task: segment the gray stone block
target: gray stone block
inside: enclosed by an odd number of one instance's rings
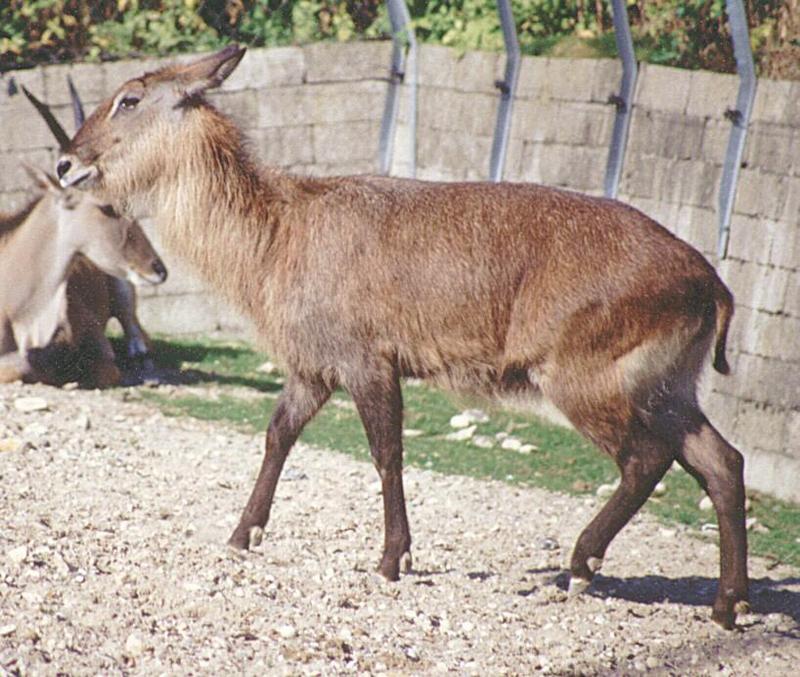
[[[6,105],[14,106],[19,104],[19,109],[23,110],[29,106],[21,90],[23,85],[36,96],[43,100],[45,92],[44,68],[38,67],[32,69],[14,70],[0,74],[0,111],[4,111]],[[17,90],[14,94],[10,94],[10,90]],[[3,125],[3,130],[7,129]]]
[[[520,63],[520,70],[517,89],[517,97],[524,99],[539,100],[543,101],[550,98],[548,67],[548,59],[544,57],[540,57],[524,56]]]
[[[552,140],[547,136],[552,130],[551,120],[557,109],[558,104],[548,101],[517,99],[514,103],[512,111],[512,123],[510,133],[510,138],[528,141],[539,141]]]
[[[199,55],[185,55],[181,58],[167,58],[159,59],[151,58],[139,60],[128,60],[104,63],[100,67],[104,72],[104,78],[107,94],[110,95],[128,80],[139,77],[145,73],[154,71],[164,66],[181,61],[190,61]]]
[[[704,125],[699,157],[703,160],[721,166],[724,161],[730,136],[731,128],[730,124],[726,121],[721,122],[713,120],[710,120]]]
[[[796,134],[791,128],[779,125],[761,122],[754,122],[749,130],[743,160],[749,168],[757,169],[774,174],[788,174],[795,158],[795,153],[800,149],[794,146]]]
[[[613,112],[606,107],[597,104],[578,102],[558,103],[552,115],[548,118],[549,124],[545,140],[570,145],[580,145],[608,147],[613,123]]]
[[[490,52],[471,51],[473,52],[466,52],[455,60],[454,79],[451,86],[460,91],[489,93],[494,94],[498,92],[495,86],[495,82],[498,78],[498,63],[500,59],[500,54]]]
[[[688,116],[719,121],[724,120],[724,114],[726,110],[735,108],[739,84],[737,76],[706,71],[691,71],[690,75],[688,103],[686,112]]]
[[[99,102],[112,95],[115,89],[120,83],[113,86],[106,82],[106,70],[97,64],[79,63],[68,66],[68,73],[72,80],[80,97],[87,115],[91,113]],[[47,99],[48,103],[66,105],[72,103],[64,74],[51,73],[49,68],[45,69]]]
[[[294,46],[263,49],[249,49],[236,69],[223,84],[222,91],[236,91],[244,89],[257,89],[299,85],[304,82],[306,69],[305,60],[305,53],[302,48]]]
[[[450,120],[447,128],[471,136],[492,136],[494,132],[498,107],[498,100],[494,95],[472,92],[472,93],[458,93],[456,116]]]
[[[418,125],[437,130],[447,130],[454,129],[461,105],[461,100],[465,95],[451,89],[438,90],[428,87],[420,88],[418,103]]]
[[[604,150],[577,146],[568,146],[556,144],[543,146],[541,165],[542,182],[548,185],[560,186],[582,191],[592,190],[602,186],[604,174],[606,154]]]
[[[789,362],[743,353],[738,358],[735,373],[735,380],[738,386],[737,395],[747,400],[761,402],[782,409],[800,409],[800,362]]]
[[[312,138],[315,162],[334,164],[348,163],[354,161],[369,160],[377,166],[379,124],[371,122],[357,122],[355,123],[342,123],[326,125],[314,125],[312,133]]]
[[[170,334],[207,333],[219,330],[221,326],[218,310],[214,298],[206,293],[198,294],[163,295],[139,298],[137,311],[139,319],[148,332]]]
[[[24,164],[53,173],[53,155],[46,149],[29,150],[23,154],[12,152],[0,153],[0,192],[28,191],[32,195],[39,190],[35,188],[35,184],[25,169]]]
[[[269,90],[259,90],[257,94],[259,127],[277,127],[295,125],[313,124],[314,118],[312,102],[313,92],[307,87],[288,87]]]
[[[391,41],[366,41],[364,42],[336,43],[321,42],[310,44],[304,47],[306,66],[306,81],[310,83],[363,80],[368,79],[388,79],[391,53]]]
[[[746,449],[757,449],[780,453],[785,446],[785,436],[788,418],[787,411],[758,403],[743,401],[739,401],[733,435],[737,442]]]
[[[800,462],[794,457],[776,453],[772,453],[758,449],[743,449],[746,458],[745,465],[745,480],[746,486],[754,490],[763,491],[788,501],[800,502],[800,484],[797,480],[800,475]]]
[[[744,328],[742,339],[742,349],[749,353],[790,362],[800,362],[800,343],[797,339],[800,334],[800,318],[776,315],[760,311],[756,311],[752,316],[752,322]]]
[[[731,259],[727,259],[720,264],[720,270],[724,272],[725,277],[739,304],[769,313],[779,313],[783,309],[791,275],[790,271],[769,265],[761,265],[748,261],[735,261]],[[749,352],[758,353],[754,345],[750,345]]]
[[[593,98],[592,94],[596,79],[595,68],[597,62],[593,59],[552,58],[548,60],[547,69],[549,96],[556,100],[580,102],[590,102]]]
[[[681,205],[679,209],[678,222],[675,229],[676,234],[697,249],[705,254],[713,253],[716,249],[717,231],[716,216],[713,209],[689,205]]]
[[[456,89],[455,79],[457,55],[454,50],[441,46],[424,44],[419,47],[418,56],[418,82],[421,87],[432,87],[442,89]]]
[[[3,133],[0,133],[0,153],[9,151],[19,153],[22,159],[32,149],[57,149],[57,142],[44,121],[29,103],[24,98],[15,100],[14,105],[4,106],[0,110],[0,116],[5,120],[11,120],[9,125],[3,124]],[[52,113],[70,135],[73,129],[71,117],[71,113],[65,107],[52,107]]]
[[[642,108],[638,108],[633,111],[631,119],[629,133],[627,149],[627,154],[645,153],[651,155],[657,154],[662,145],[658,132],[659,117],[652,111]]]
[[[667,113],[685,114],[688,106],[691,77],[691,71],[670,67],[654,65],[645,63],[640,65],[635,105],[642,108]]]
[[[487,94],[499,94],[495,84],[497,80],[502,79],[505,61],[501,54],[490,52],[470,52],[462,53],[450,48],[433,45],[421,45],[419,53],[419,82],[421,86],[439,89],[451,89],[462,92],[477,92]]]
[[[633,114],[629,140],[629,148],[631,152],[641,152],[658,155],[668,158],[687,160],[699,158],[701,154],[701,146],[705,126],[701,120],[654,111],[641,110]]]
[[[386,95],[386,83],[375,81],[365,81],[361,82],[331,83],[318,84],[308,88],[307,102],[310,109],[311,121],[316,124],[324,124],[357,121],[380,121]]]
[[[250,127],[258,124],[260,111],[258,98],[256,92],[245,90],[240,91],[214,92],[209,96],[209,100],[223,112],[231,117],[240,128]]]
[[[642,155],[634,155],[628,153],[621,178],[620,193],[630,198],[651,198],[655,195],[656,187],[656,163],[652,159]]]
[[[678,202],[695,206],[708,207],[716,206],[718,187],[721,175],[721,168],[707,164],[700,160],[683,160],[678,163],[678,173],[673,177],[680,182],[680,190]]]
[[[339,176],[361,175],[368,174],[372,175],[377,173],[377,164],[371,160],[350,160],[348,161],[326,162],[315,162],[310,165],[299,165],[288,168],[295,174],[306,176],[316,176],[320,177]]]
[[[466,139],[460,134],[442,132],[435,136],[428,134],[420,139],[418,160],[420,169],[427,171],[429,177],[448,178],[452,180],[484,180],[488,174],[491,138],[487,137],[474,137]]]
[[[776,222],[757,217],[752,217],[734,213],[731,218],[729,243],[728,248],[728,257],[741,260],[745,260],[761,264],[770,264],[770,253],[775,230],[780,227]]]
[[[591,85],[591,101],[597,103],[608,104],[610,95],[619,95],[620,91],[622,74],[622,65],[618,59],[595,59],[594,76]],[[614,112],[614,107],[609,105],[610,111]]]
[[[734,206],[734,210],[738,213],[752,216],[757,215],[775,219],[780,217],[787,204],[789,181],[785,178],[748,168],[740,170]]]
[[[797,271],[800,267],[800,221],[796,220],[790,221],[782,221],[778,222],[779,227],[775,229],[772,244],[770,251],[770,262],[774,265]]]
[[[312,126],[308,125],[303,126],[283,127],[272,127],[254,131],[253,136],[253,142],[259,159],[263,164],[281,167],[289,167],[312,163],[314,158],[313,151]]]
[[[751,118],[752,123],[759,122],[776,123],[780,124],[793,122],[788,119],[788,114],[792,83],[788,81],[778,81],[761,78],[758,82]]]
[[[790,271],[790,277],[783,308],[784,313],[793,318],[800,319],[800,272],[796,271]],[[800,340],[799,336],[797,340]]]

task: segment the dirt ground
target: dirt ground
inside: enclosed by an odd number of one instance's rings
[[[613,543],[591,594],[567,600],[563,570],[574,539],[599,506],[599,501],[410,469],[406,473],[415,570],[396,584],[385,583],[374,574],[382,541],[381,495],[374,468],[339,454],[299,445],[290,457],[263,544],[253,552],[237,555],[223,545],[244,504],[260,462],[263,439],[214,424],[165,417],[141,401],[136,390],[81,392],[14,385],[0,387],[0,674],[432,674],[560,674],[791,675],[800,665],[800,572],[751,557],[753,614],[741,618],[741,631],[725,633],[708,620],[718,571],[717,544],[692,538],[679,527],[666,528],[648,516],[638,516]]]

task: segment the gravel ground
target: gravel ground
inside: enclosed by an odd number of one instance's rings
[[[253,552],[238,555],[223,546],[246,499],[261,458],[262,436],[246,435],[217,424],[167,418],[139,400],[138,391],[72,392],[37,386],[8,385],[0,389],[0,674],[333,674],[341,672],[412,674],[624,674],[645,671],[668,674],[791,675],[800,663],[800,572],[751,558],[753,614],[741,618],[744,630],[726,634],[708,620],[718,569],[716,544],[694,539],[679,528],[666,528],[647,516],[638,516],[613,543],[592,594],[567,600],[563,570],[573,539],[598,507],[599,501],[410,469],[406,473],[415,570],[396,584],[383,583],[374,573],[382,541],[381,496],[373,467],[338,454],[299,445],[290,457],[263,544]]]

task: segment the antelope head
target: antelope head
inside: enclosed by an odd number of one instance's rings
[[[118,214],[112,206],[100,200],[93,193],[84,193],[64,188],[54,177],[43,171],[25,166],[28,172],[39,187],[52,201],[53,217],[57,230],[63,242],[70,250],[82,253],[107,274],[139,284],[159,284],[167,278],[167,269],[139,224]],[[69,138],[48,107],[23,87],[26,96],[41,114],[63,151],[69,143]],[[83,121],[82,106],[71,81],[69,81],[76,126],[80,126]]]
[[[158,176],[167,171],[171,144],[187,143],[186,127],[191,124],[197,110],[209,105],[201,97],[206,90],[220,85],[237,66],[246,49],[231,45],[218,52],[187,64],[169,66],[128,81],[94,111],[79,130],[57,162],[56,171],[62,187],[72,186],[99,191],[111,199],[124,200],[127,195],[148,190]]]

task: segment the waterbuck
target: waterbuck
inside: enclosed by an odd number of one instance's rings
[[[109,275],[157,285],[166,278],[166,269],[138,223],[117,215],[108,204],[96,201],[88,194],[60,186],[56,179],[42,172],[32,172],[43,193],[25,208],[11,215],[0,215],[0,382],[22,379],[58,384],[75,379],[88,386],[106,386],[118,383],[121,375],[114,363],[113,350],[104,332],[113,304],[107,281]]]
[[[245,549],[267,522],[276,485],[288,452],[303,428],[339,384],[353,396],[382,483],[386,537],[379,572],[392,581],[411,566],[410,539],[402,482],[402,377],[417,376],[488,394],[543,392],[578,429],[617,462],[622,480],[607,504],[580,535],[571,558],[571,589],[580,590],[592,580],[612,539],[637,511],[676,458],[708,491],[720,520],[721,580],[713,608],[713,619],[728,629],[748,604],[742,456],[711,426],[696,402],[696,379],[713,344],[713,367],[726,374],[725,341],[733,309],[732,296],[702,255],[637,210],[618,202],[532,184],[436,183],[380,177],[303,178],[255,165],[236,126],[203,98],[204,91],[222,84],[246,52],[231,45],[220,52],[128,80],[88,118],[56,165],[62,185],[88,187],[133,213],[152,213],[168,247],[194,264],[216,288],[254,321],[265,348],[283,364],[288,378],[267,431],[265,457],[254,489],[229,543]]]

